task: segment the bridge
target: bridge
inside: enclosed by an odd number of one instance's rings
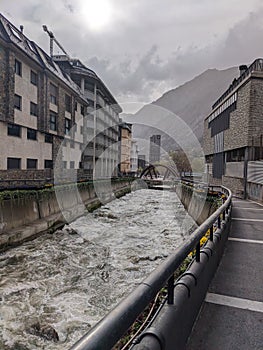
[[[177,170],[174,166],[165,165],[160,163],[155,163],[154,165],[150,164],[142,171],[140,175],[140,179],[141,179],[147,184],[148,188],[152,189],[165,190],[169,190],[175,187],[176,183],[181,180],[181,178]]]
[[[246,350],[250,349],[258,350],[263,348],[263,324],[262,320],[263,306],[263,286],[262,282],[263,272],[262,238],[263,206],[256,203],[234,199],[232,204],[232,193],[227,189],[222,187],[219,189],[226,198],[225,202],[204,222],[176,252],[169,257],[93,328],[74,345],[70,350],[108,350],[113,349],[150,350],[219,350],[237,349]],[[142,333],[130,342],[129,347],[113,347],[165,285],[167,290],[167,297]],[[179,278],[175,279],[175,272],[184,261],[194,250],[195,256],[185,272]],[[205,235],[208,239],[202,247],[202,240]]]

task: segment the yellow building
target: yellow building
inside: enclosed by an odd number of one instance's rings
[[[119,169],[120,173],[124,174],[128,174],[130,172],[131,166],[131,149],[132,129],[132,124],[126,123],[120,123],[120,138],[119,143],[120,141],[120,160]]]

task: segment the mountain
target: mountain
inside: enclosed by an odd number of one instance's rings
[[[150,104],[145,106],[132,116],[124,116],[125,120],[134,124],[133,129],[133,137],[143,140],[148,144],[150,135],[157,133],[162,134],[162,147],[168,151],[174,148],[177,144],[189,142],[189,138],[193,132],[199,141],[202,141],[204,119],[209,113],[213,104],[229,86],[232,83],[233,79],[238,77],[239,73],[238,68],[234,67],[225,70],[209,69],[182,85],[165,93],[158,99]]]

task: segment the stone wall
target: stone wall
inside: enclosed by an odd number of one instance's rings
[[[224,131],[224,151],[225,151],[237,148],[245,147],[248,143],[249,117],[250,119],[250,98],[251,84],[251,80],[238,89],[238,95],[236,103],[237,103],[237,108],[230,115],[230,128]]]
[[[0,44],[0,121],[13,122],[14,120],[14,90],[15,82],[14,73],[15,57],[13,53],[8,49]]]
[[[214,153],[214,142],[212,137],[211,136],[211,129],[207,126],[209,126],[208,121],[208,117],[204,122],[203,140],[203,150],[205,155],[209,155]]]
[[[234,195],[239,196],[237,197],[243,198],[244,192],[244,182],[243,178],[239,178],[227,176],[223,176],[222,181],[222,185],[230,189]]]
[[[258,73],[251,75],[255,77],[251,81],[250,102],[249,125],[249,141],[248,146],[260,146],[260,138],[263,134],[263,75]],[[254,76],[258,76],[257,78]]]

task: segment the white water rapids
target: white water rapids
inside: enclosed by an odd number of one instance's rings
[[[133,192],[102,207],[78,219],[63,229],[52,234],[45,234],[34,240],[12,249],[0,255],[1,278],[0,283],[0,350],[34,350],[38,349],[53,350],[67,349],[72,345],[155,268],[167,256],[176,249],[188,235],[189,230],[194,224],[193,220],[188,216],[174,192],[150,190],[145,189]],[[30,327],[38,322],[42,325],[48,325],[55,329],[59,337],[58,343],[41,338],[29,331]]]

